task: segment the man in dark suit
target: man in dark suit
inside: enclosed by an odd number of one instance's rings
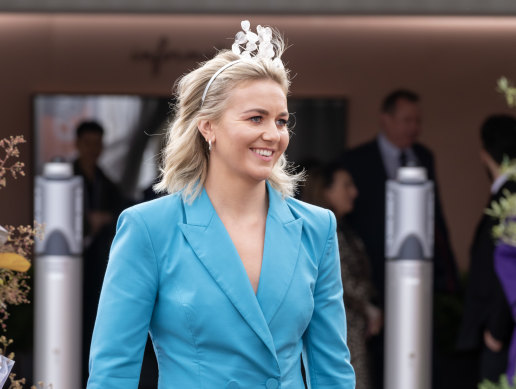
[[[466,295],[464,315],[457,345],[459,349],[473,353],[478,364],[475,369],[478,374],[478,381],[485,379],[493,381],[498,381],[500,375],[504,373],[507,366],[507,351],[514,325],[509,306],[504,294],[500,283],[495,273],[493,256],[495,245],[492,235],[492,230],[496,220],[483,213],[476,230],[471,249],[469,279]],[[506,157],[512,159],[516,158],[516,118],[506,115],[494,115],[486,119],[481,129],[481,138],[482,142],[481,159],[486,168],[492,182],[491,193],[487,206],[494,201],[499,201],[505,191],[516,192],[516,183],[508,178],[500,169],[502,161]]]
[[[350,222],[365,243],[372,266],[373,277],[379,304],[383,305],[385,277],[385,256],[384,252],[385,240],[385,189],[387,180],[395,178],[398,167],[412,165],[426,167],[429,179],[436,183],[435,232],[435,286],[437,290],[456,291],[458,286],[456,266],[448,237],[448,232],[441,208],[440,198],[438,194],[433,155],[431,151],[417,141],[421,131],[421,115],[418,96],[409,90],[397,90],[388,95],[384,100],[381,111],[381,130],[376,138],[368,142],[346,152],[343,157],[344,164],[349,170],[359,191],[354,210],[350,217]]]
[[[458,276],[454,257],[449,240],[447,227],[442,213],[441,204],[436,179],[433,154],[429,149],[417,142],[421,129],[421,114],[418,95],[408,90],[397,90],[387,95],[381,106],[381,130],[377,137],[370,141],[346,152],[343,156],[342,162],[352,175],[359,192],[353,213],[349,217],[350,224],[364,241],[371,263],[372,278],[377,294],[377,304],[382,308],[384,304],[385,270],[385,206],[386,180],[395,178],[399,167],[414,165],[425,167],[429,178],[435,182],[435,233],[434,278],[435,290],[455,293],[458,289]],[[372,351],[376,356],[374,369],[377,373],[375,389],[383,387],[383,335],[371,340]]]

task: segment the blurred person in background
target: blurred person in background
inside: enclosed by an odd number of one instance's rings
[[[435,170],[433,153],[426,147],[418,142],[422,128],[422,117],[419,97],[414,91],[399,89],[388,94],[381,103],[380,122],[380,131],[375,138],[344,153],[341,161],[351,174],[360,194],[355,203],[355,207],[348,218],[350,224],[363,241],[370,260],[373,284],[377,293],[376,302],[381,309],[384,309],[385,287],[385,206],[386,183],[387,179],[395,179],[399,168],[405,166],[420,166],[426,169],[428,177],[435,185],[434,278],[434,293],[446,296],[446,300],[434,297],[434,341],[438,345],[440,336],[456,330],[455,325],[451,328],[439,328],[437,317],[441,316],[439,303],[444,300],[447,304],[449,299],[456,299],[460,288],[457,269],[441,205]],[[375,356],[373,363],[375,376],[374,387],[379,389],[383,387],[384,342],[383,330],[378,336],[373,338],[370,344],[371,351]],[[446,374],[434,371],[434,387],[441,389],[440,379]],[[434,357],[434,368],[439,362]]]
[[[107,176],[98,165],[98,162],[103,150],[103,143],[104,129],[101,124],[95,121],[88,120],[80,123],[76,130],[76,146],[78,155],[77,159],[73,162],[74,174],[83,177],[84,190],[83,194],[84,200],[83,212],[84,218],[84,244],[83,257],[84,261],[83,280],[83,381],[85,387],[88,371],[88,356],[100,292],[107,264],[110,245],[115,233],[115,223],[118,216],[128,203],[121,194],[118,188]]]
[[[374,294],[374,289],[371,281],[370,266],[364,246],[361,240],[354,232],[347,222],[346,217],[353,209],[355,200],[358,194],[357,189],[349,172],[337,163],[333,163],[320,167],[311,167],[307,175],[307,180],[303,188],[303,195],[302,200],[333,210],[337,220],[337,232],[341,265],[341,276],[343,285],[347,318],[348,340],[351,356],[351,362],[356,374],[356,389],[372,389],[369,358],[366,343],[370,337],[379,333],[383,325],[382,312],[371,301]]]
[[[73,164],[75,175],[83,176],[84,184],[84,217],[85,225],[84,232],[87,245],[91,243],[103,228],[110,225],[112,226],[125,204],[117,186],[108,177],[98,165],[98,162],[103,150],[103,143],[104,129],[97,121],[83,121],[78,126],[76,130],[76,147],[79,155]]]
[[[470,352],[474,355],[475,365],[471,367],[477,374],[477,381],[488,380],[498,382],[500,375],[504,373],[507,366],[507,354],[514,323],[508,303],[499,280],[495,272],[493,255],[495,246],[492,230],[497,221],[483,212],[476,229],[470,252],[470,266],[463,319],[457,343],[457,347],[461,350]],[[490,179],[491,183],[490,195],[486,207],[490,206],[493,201],[498,202],[506,190],[512,193],[516,193],[516,182],[509,180],[507,175],[501,171],[501,165],[504,158],[516,159],[516,118],[508,115],[491,115],[482,124],[480,133],[482,148],[480,152],[480,157]]]

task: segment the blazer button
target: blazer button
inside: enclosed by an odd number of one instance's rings
[[[226,388],[227,389],[238,389],[240,388],[239,384],[235,381],[231,381],[227,383]]]
[[[266,388],[269,389],[277,389],[279,387],[279,383],[277,379],[273,378],[269,378],[266,382]]]

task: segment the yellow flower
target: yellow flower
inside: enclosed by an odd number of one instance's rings
[[[30,263],[27,259],[20,255],[13,253],[0,253],[0,268],[3,268],[20,272],[25,272],[31,267]]]

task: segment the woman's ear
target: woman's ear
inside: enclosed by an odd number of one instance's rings
[[[206,141],[207,142],[211,140],[213,142],[215,139],[214,131],[213,130],[211,121],[203,119],[199,121],[198,126],[197,126],[199,131],[205,139]]]

